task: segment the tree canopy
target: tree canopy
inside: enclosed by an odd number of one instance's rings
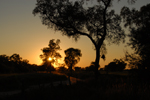
[[[66,56],[64,59],[65,63],[68,67],[70,71],[72,71],[72,69],[80,60],[81,55],[82,57],[81,50],[72,48],[70,48],[64,51]],[[73,72],[71,72],[71,73],[72,73]]]
[[[140,59],[138,59],[143,61],[141,63],[144,69],[148,67],[150,65],[149,61],[150,57],[150,29],[149,31],[150,25],[150,4],[148,4],[146,5],[141,7],[139,11],[135,9],[130,10],[128,7],[123,7],[121,11],[121,16],[123,17],[125,25],[125,27],[129,27],[129,30],[130,32],[128,36],[130,39],[128,45],[129,45],[136,51],[134,52],[140,56]]]
[[[76,40],[81,36],[86,36],[90,39],[94,46],[96,51],[95,67],[95,71],[96,77],[98,74],[98,69],[99,65],[100,57],[105,58],[106,50],[104,40],[106,40],[110,43],[120,44],[120,41],[124,42],[125,34],[120,25],[121,23],[121,17],[117,14],[116,14],[114,10],[110,9],[114,0],[96,0],[98,4],[91,7],[84,8],[84,6],[85,0],[77,1],[73,2],[69,0],[37,0],[36,6],[33,11],[34,16],[35,15],[39,14],[43,24],[58,31],[61,31],[62,34],[68,36],[68,37],[72,37]],[[136,1],[137,0],[126,0],[131,3],[132,3]]]
[[[32,72],[36,72],[37,70],[37,65],[35,66],[28,63],[30,62],[26,59],[23,59],[19,54],[15,53],[10,56],[8,56],[4,54],[5,55],[0,55],[0,73],[21,73]]]
[[[57,59],[61,58],[61,56],[59,52],[57,51],[61,50],[59,45],[60,41],[58,38],[56,41],[56,43],[54,39],[53,39],[49,41],[48,47],[44,47],[42,50],[43,54],[40,55],[40,57],[43,61],[43,63],[46,63],[48,60],[48,58],[51,58],[52,61],[50,62],[53,63],[56,61],[57,61]]]
[[[18,65],[20,63],[22,59],[19,54],[15,54],[17,53],[13,54],[14,55],[10,56],[10,60],[17,63]]]
[[[50,71],[54,70],[54,66],[52,64],[56,63],[57,64],[58,59],[62,58],[61,57],[60,53],[57,51],[61,50],[59,45],[60,41],[58,38],[56,41],[56,43],[54,39],[51,39],[49,42],[48,47],[44,47],[42,50],[43,54],[40,55],[40,57],[43,61],[43,65],[42,63],[43,67],[45,67],[47,70],[48,71],[52,72]]]

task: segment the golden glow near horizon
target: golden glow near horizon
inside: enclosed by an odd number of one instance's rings
[[[89,38],[84,36],[81,36],[79,40],[76,42],[72,39],[70,39],[66,36],[62,36],[60,31],[55,32],[53,29],[47,29],[47,26],[43,25],[40,20],[39,16],[34,16],[32,13],[36,3],[36,0],[13,0],[13,3],[12,0],[1,0],[0,3],[0,10],[1,14],[0,21],[0,46],[1,50],[0,51],[0,55],[5,54],[9,56],[10,56],[15,53],[18,53],[23,59],[27,59],[32,64],[36,64],[41,65],[43,61],[41,59],[39,56],[43,52],[40,50],[44,47],[47,47],[49,40],[54,39],[60,39],[61,43],[60,44],[61,49],[60,54],[64,57],[65,57],[64,50],[65,50],[71,47],[80,49],[83,56],[81,57],[80,62],[75,66],[84,67],[89,66],[91,62],[95,60],[95,58],[96,52],[92,49],[93,45]],[[116,58],[119,59],[124,56],[124,51],[122,50],[127,50],[131,51],[130,48],[127,48],[123,46],[127,44],[121,44],[119,46],[115,45],[107,46],[107,50],[106,61],[100,60],[100,64],[102,68],[103,67]],[[125,5],[139,9],[142,6],[150,2],[148,1],[150,0],[137,0],[137,2],[133,5],[131,5],[131,6],[127,4],[126,0],[121,0],[121,2],[119,2],[119,5],[114,2],[114,9],[116,12],[120,12],[121,7],[125,6]],[[64,63],[64,58],[60,58],[62,59],[59,59],[58,63]],[[56,57],[52,59],[56,60]]]
[[[55,56],[54,58],[49,57],[48,60],[51,61],[52,59],[56,60]]]
[[[53,59],[50,57],[47,59],[50,61]]]

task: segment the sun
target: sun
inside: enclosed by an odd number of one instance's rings
[[[50,57],[47,59],[50,61],[53,59]]]

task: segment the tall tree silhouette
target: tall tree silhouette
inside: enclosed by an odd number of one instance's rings
[[[66,56],[64,59],[66,65],[67,65],[70,72],[71,75],[72,73],[72,69],[80,60],[81,55],[82,57],[81,50],[72,48],[70,48],[64,51]]]
[[[123,17],[125,24],[124,26],[127,27],[129,26],[129,31],[130,31],[129,35],[128,35],[130,39],[128,45],[130,45],[135,51],[135,53],[139,55],[142,62],[141,61],[141,66],[138,66],[139,69],[148,69],[146,68],[150,69],[150,65],[149,61],[150,57],[150,28],[149,30],[150,26],[150,4],[148,4],[146,5],[141,7],[139,11],[135,9],[130,10],[128,7],[123,7],[121,11],[121,16]]]
[[[56,41],[56,43],[54,39],[53,39],[49,41],[49,43],[48,47],[44,47],[42,50],[43,54],[40,55],[40,57],[43,61],[43,65],[45,65],[48,70],[49,68],[50,73],[51,71],[52,66],[53,68],[52,63],[53,65],[56,61],[57,64],[57,61],[60,57],[61,59],[61,56],[59,52],[57,51],[61,50],[59,45],[60,41],[58,38]]]
[[[69,80],[71,86],[70,77],[72,74],[72,69],[80,60],[81,55],[82,57],[81,50],[72,48],[70,48],[64,51],[66,56],[64,59],[65,63],[68,67],[70,73],[69,74]]]
[[[120,41],[124,41],[125,36],[124,32],[121,28],[120,23],[121,23],[121,19],[119,15],[114,13],[116,12],[115,11],[110,9],[114,0],[96,0],[98,4],[93,6],[93,7],[84,8],[83,5],[86,1],[84,0],[72,2],[68,0],[37,0],[37,2],[36,6],[33,11],[34,16],[35,15],[39,14],[43,24],[48,26],[49,28],[53,28],[57,31],[61,31],[63,35],[65,35],[69,37],[73,37],[76,41],[81,35],[83,36],[87,36],[91,41],[94,45],[96,51],[95,68],[95,74],[97,79],[98,74],[98,70],[100,59],[100,57],[104,56],[101,50],[105,45],[104,40],[106,39],[110,43],[120,44],[119,43]],[[126,0],[129,1],[136,1],[134,0]]]

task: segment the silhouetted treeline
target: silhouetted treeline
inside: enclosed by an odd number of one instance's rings
[[[105,66],[104,70],[109,71],[122,71],[126,68],[127,62],[126,64],[123,60],[119,59],[121,60],[115,59],[107,65]]]
[[[43,64],[39,66],[37,66],[37,71],[44,71],[48,72],[55,71],[56,70],[53,65],[49,66],[46,65],[48,64]]]
[[[35,64],[29,64],[29,61],[25,59],[22,59],[19,54],[14,54],[10,56],[4,55],[0,55],[0,73],[23,73],[34,72],[38,71],[40,67]]]

